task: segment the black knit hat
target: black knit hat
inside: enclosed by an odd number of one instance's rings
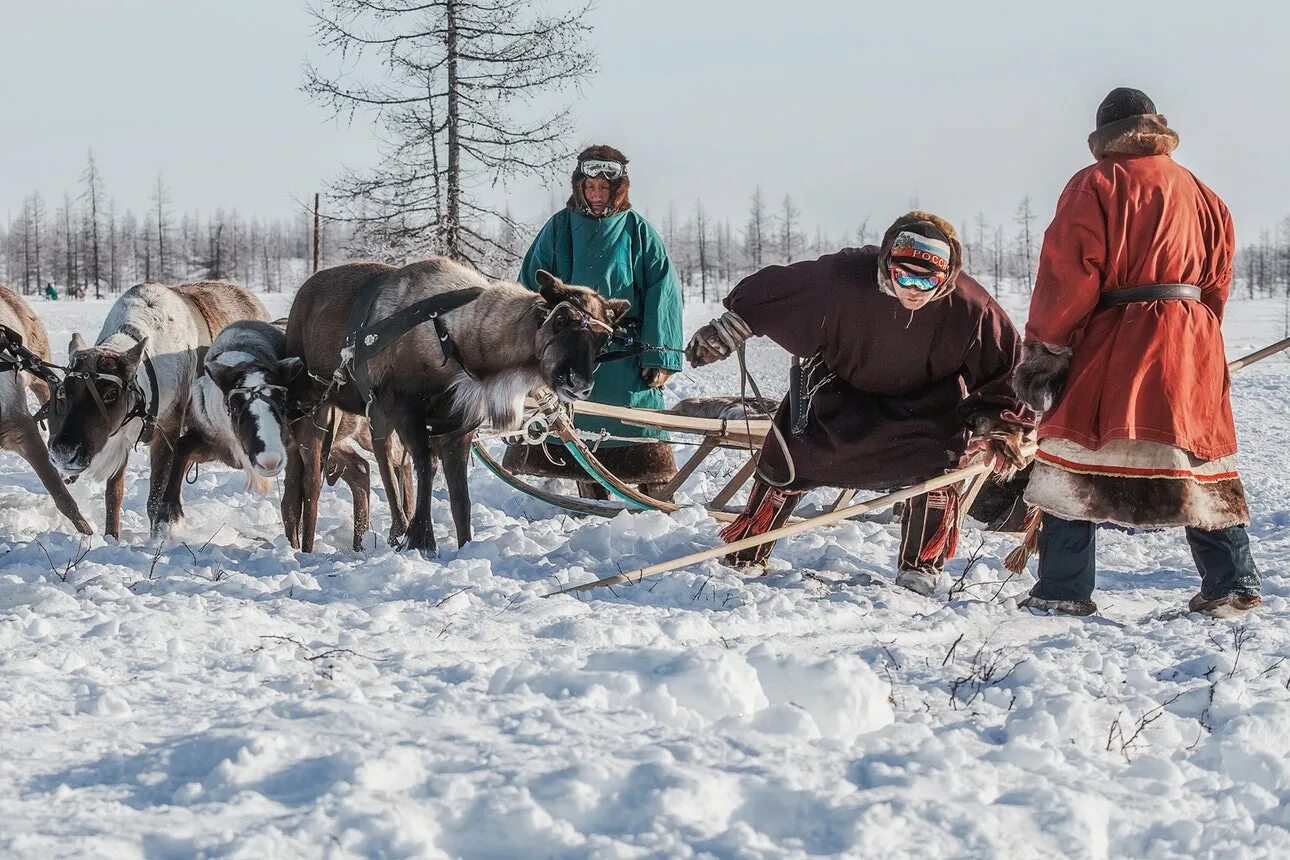
[[[1135,88],[1119,87],[1112,90],[1099,105],[1096,116],[1096,126],[1100,127],[1129,117],[1141,115],[1155,115],[1157,111],[1153,101],[1143,92]]]

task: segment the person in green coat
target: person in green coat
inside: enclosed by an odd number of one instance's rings
[[[641,344],[664,347],[604,363],[597,368],[591,401],[632,408],[663,409],[662,389],[668,378],[681,369],[683,334],[681,295],[674,269],[660,236],[645,219],[631,208],[626,156],[616,148],[600,145],[582,151],[572,174],[572,194],[566,206],[549,219],[528,250],[518,280],[530,289],[537,291],[536,272],[546,270],[565,282],[592,288],[607,298],[628,300],[632,307],[622,323]],[[677,469],[665,432],[627,425],[615,420],[578,416],[576,426],[591,435],[606,434],[597,447],[597,458],[618,478],[657,498]],[[590,480],[564,449],[550,445],[545,453],[533,446],[516,445],[508,449],[503,465],[519,474],[576,479],[583,497],[606,498],[604,488]]]

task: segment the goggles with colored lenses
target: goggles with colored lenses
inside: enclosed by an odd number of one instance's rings
[[[625,174],[625,168],[623,164],[614,161],[594,160],[580,161],[580,170],[583,176],[590,178],[602,177],[611,181],[616,180]]]
[[[889,272],[893,283],[903,288],[924,292],[930,292],[938,288],[944,283],[946,275],[938,272],[920,273],[911,272],[898,263],[892,262],[889,266]]]

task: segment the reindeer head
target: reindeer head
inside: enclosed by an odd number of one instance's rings
[[[624,300],[608,300],[589,288],[567,285],[546,271],[539,271],[536,276],[546,316],[537,333],[536,349],[542,374],[546,382],[563,401],[585,400],[591,393],[598,356],[621,320],[630,308],[630,303]]]
[[[303,359],[291,357],[266,365],[261,362],[247,362],[234,365],[224,364],[217,360],[205,363],[205,374],[221,394],[243,461],[243,466],[259,477],[272,478],[282,471],[286,461],[290,427],[287,411],[289,386],[303,369]]]
[[[64,475],[73,476],[83,473],[116,433],[130,420],[132,410],[141,405],[142,394],[135,379],[147,347],[146,337],[129,350],[121,351],[102,346],[88,347],[83,337],[76,332],[69,347],[69,369],[63,381],[51,394],[53,402],[49,411],[50,431],[49,448],[52,462]]]

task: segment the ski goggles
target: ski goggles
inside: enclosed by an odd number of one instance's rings
[[[890,262],[888,266],[891,279],[893,283],[900,287],[921,292],[930,292],[938,288],[945,282],[946,274],[939,272],[932,272],[920,273],[912,272],[899,263]]]
[[[611,181],[616,180],[623,176],[626,172],[624,165],[618,162],[602,160],[585,160],[580,163],[580,171],[583,176],[590,178],[602,177]]]

